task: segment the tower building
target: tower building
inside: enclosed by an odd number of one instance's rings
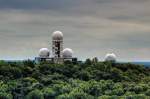
[[[54,58],[54,62],[56,63],[60,63],[64,60],[62,60],[63,55],[62,57],[63,45],[63,35],[61,31],[55,31],[52,35],[52,54]]]
[[[61,64],[67,61],[73,61],[71,62],[75,63],[77,62],[77,58],[73,57],[73,50],[69,48],[67,48],[63,49],[63,33],[60,31],[55,31],[54,33],[53,31],[52,38],[52,55],[50,52],[48,48],[41,48],[39,51],[39,56],[37,57],[35,57],[35,61],[36,61],[38,62],[36,63],[45,61],[54,63]]]

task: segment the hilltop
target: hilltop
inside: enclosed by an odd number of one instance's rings
[[[150,96],[150,68],[139,65],[128,63],[124,63],[102,62],[92,61],[88,59],[83,63],[72,63],[68,61],[63,64],[44,63],[36,64],[32,61],[29,60],[20,62],[10,62],[0,61],[0,99],[56,99],[148,99]]]

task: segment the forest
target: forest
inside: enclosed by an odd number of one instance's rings
[[[93,60],[88,59],[84,62],[74,63],[67,61],[63,64],[56,64],[48,62],[35,63],[34,61],[28,60],[17,62],[12,62],[0,61],[0,99],[150,99],[150,67],[145,67],[141,65],[137,65],[129,63],[124,63],[104,62],[100,62]]]

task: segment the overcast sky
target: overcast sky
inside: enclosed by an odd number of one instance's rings
[[[62,31],[64,35],[64,47],[68,47],[74,49],[74,56],[79,57],[79,59],[84,59],[88,58],[97,57],[101,60],[103,60],[106,53],[116,53],[118,61],[127,61],[150,60],[150,0],[0,0],[0,59],[24,59],[33,58],[38,55],[39,49],[43,47],[48,47],[51,51],[51,36],[53,31],[58,30]]]

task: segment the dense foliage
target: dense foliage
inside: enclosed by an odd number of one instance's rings
[[[0,61],[0,99],[150,99],[150,68],[146,68],[143,66],[126,63],[120,64],[122,63],[102,62],[98,62],[95,58],[92,62],[89,58],[83,63],[72,63],[68,61],[63,64],[44,63],[36,64],[32,61],[28,60],[29,61],[17,62],[10,62]]]

